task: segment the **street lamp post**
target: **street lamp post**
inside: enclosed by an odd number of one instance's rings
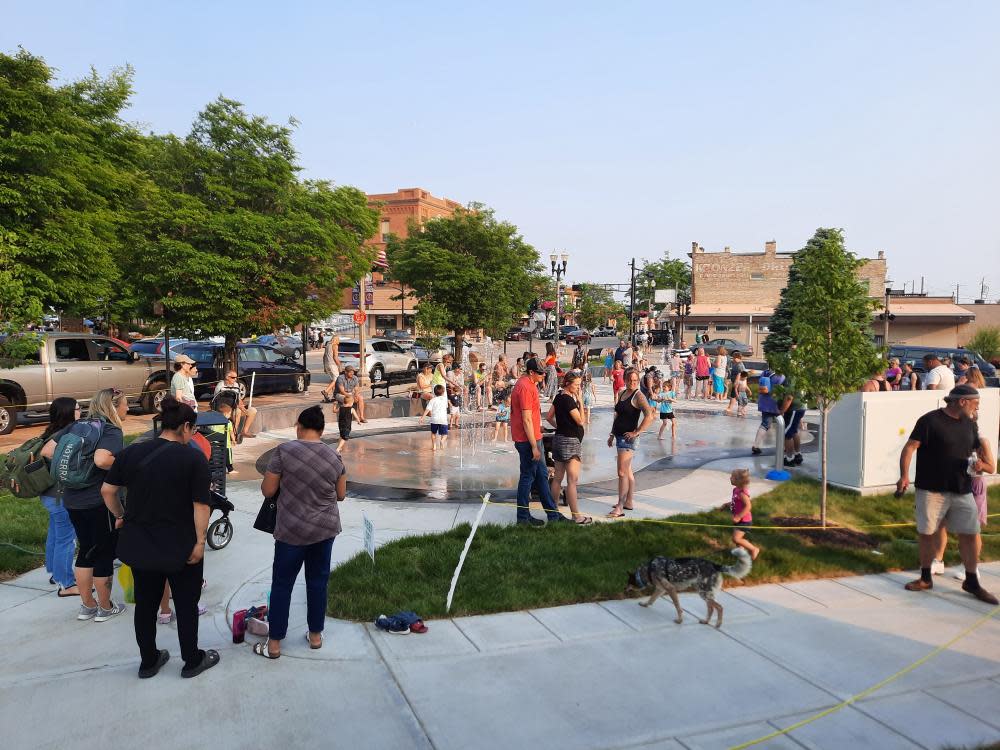
[[[560,319],[560,286],[561,280],[566,271],[568,258],[568,253],[564,252],[559,255],[553,252],[550,256],[551,270],[556,279],[556,317],[554,327],[554,344],[558,349],[559,343]]]

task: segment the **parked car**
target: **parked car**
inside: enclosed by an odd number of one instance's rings
[[[512,327],[506,332],[505,339],[508,341],[518,341],[527,340],[530,336],[531,329],[524,327]]]
[[[545,328],[535,333],[535,339],[544,341],[548,340],[552,340],[555,336],[555,329],[551,328]]]
[[[923,376],[925,372],[923,357],[930,353],[951,357],[953,361],[953,368],[955,359],[965,356],[972,360],[974,365],[979,368],[988,386],[996,387],[1000,385],[1000,378],[998,378],[996,368],[974,351],[960,348],[952,348],[919,346],[899,345],[890,347],[888,355],[889,358],[898,358],[901,363],[909,362],[913,367],[914,371]]]
[[[610,327],[599,327],[590,332],[593,338],[603,337],[618,337],[618,333],[617,329]]]
[[[284,392],[288,391],[298,393],[306,392],[312,378],[306,368],[275,348],[253,342],[237,344],[238,378],[241,396],[246,397],[252,380],[254,393]],[[198,376],[194,382],[196,398],[210,398],[213,394],[217,383],[224,378],[224,345],[210,342],[194,342],[185,345],[180,352],[194,359],[198,368]]]
[[[749,344],[735,340],[726,338],[712,339],[705,343],[699,343],[698,346],[704,347],[706,354],[711,354],[715,352],[719,346],[725,347],[730,354],[738,350],[744,358],[753,356],[753,349]]]
[[[374,338],[366,341],[366,364],[372,384],[385,381],[415,379],[418,368],[418,359],[412,351],[407,351],[394,342],[383,338]],[[355,368],[359,368],[359,342],[355,339],[340,339],[339,355],[344,365],[352,364]]]
[[[259,344],[275,348],[284,355],[297,359],[301,358],[304,349],[302,339],[298,336],[275,334],[268,334],[257,337],[249,343]]]
[[[85,405],[94,393],[104,388],[119,388],[125,392],[130,404],[151,412],[158,406],[167,386],[166,373],[162,366],[163,362],[129,350],[109,337],[90,334],[57,332],[45,335],[31,363],[12,369],[0,370],[0,435],[11,433],[16,426],[18,412],[44,417],[52,400],[60,396],[71,396]]]
[[[565,332],[564,337],[567,344],[576,344],[578,343],[589,344],[591,340],[591,334],[582,328],[576,328],[575,329]]]
[[[163,359],[164,355],[164,350],[165,340],[162,338],[146,338],[131,343],[128,347],[130,351],[137,352],[144,356]],[[170,338],[171,360],[180,350],[185,344],[189,343],[187,339],[181,338]]]
[[[386,329],[381,337],[394,342],[404,349],[410,349],[416,342],[415,337],[405,330],[401,329]]]
[[[560,338],[564,338],[569,333],[573,331],[579,330],[579,326],[572,324],[567,324],[559,326],[559,332]]]
[[[441,350],[437,349],[433,351],[428,350],[427,348],[419,344],[415,344],[407,350],[417,359],[418,369],[423,367],[426,364],[436,365],[441,360]]]

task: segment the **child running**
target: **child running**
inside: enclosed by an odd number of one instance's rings
[[[659,386],[655,399],[659,406],[659,413],[661,422],[658,434],[658,439],[662,440],[664,431],[669,420],[672,441],[676,439],[676,426],[675,415],[673,411],[673,404],[676,399],[676,394],[672,387],[671,379],[665,379]]]
[[[611,375],[614,363],[613,349],[605,349],[604,367],[604,371],[603,375],[605,380],[611,381]]]
[[[620,391],[624,390],[624,366],[621,360],[615,360],[611,374],[614,397],[614,401],[617,402],[617,398]]]
[[[583,414],[584,422],[589,425],[591,422],[591,409],[596,400],[596,394],[590,369],[588,367],[583,371],[581,385]]]
[[[730,509],[735,527],[732,536],[733,543],[747,550],[750,554],[752,560],[756,560],[760,549],[747,540],[745,534],[752,526],[752,504],[748,489],[750,481],[750,474],[747,468],[732,470],[730,479],[733,489],[730,505]]]
[[[510,396],[509,392],[504,401],[497,405],[496,411],[494,435],[493,436],[493,442],[497,441],[499,436],[502,434],[502,442],[507,442],[507,437],[508,427],[510,420]]]
[[[340,439],[336,450],[339,454],[346,445],[352,430],[352,421],[356,414],[354,407],[354,399],[352,394],[345,394],[337,414]]]
[[[734,386],[736,397],[737,408],[736,417],[746,417],[746,411],[749,400],[749,391],[747,373],[745,372],[738,373]]]
[[[430,424],[432,451],[437,451],[439,447],[443,449],[448,436],[449,424],[449,401],[445,394],[445,385],[438,384],[434,388],[434,397],[428,402],[425,410],[418,421],[423,422],[424,417],[430,416]]]

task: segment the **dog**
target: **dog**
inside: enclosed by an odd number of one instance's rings
[[[677,593],[695,590],[708,605],[707,619],[699,620],[700,624],[711,624],[713,612],[717,614],[716,630],[722,626],[723,608],[714,598],[721,591],[723,576],[742,579],[751,571],[752,563],[749,553],[740,547],[730,551],[738,560],[733,566],[723,566],[703,558],[684,557],[678,558],[656,557],[630,574],[625,591],[654,589],[647,602],[639,602],[640,606],[649,607],[663,594],[669,595],[676,609],[677,615],[675,623],[682,624],[683,613]]]

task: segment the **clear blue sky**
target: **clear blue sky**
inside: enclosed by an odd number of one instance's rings
[[[972,297],[985,275],[992,299],[1000,298],[1000,95],[1000,2],[837,1],[673,3],[659,2],[351,3],[202,2],[8,3],[0,30],[0,48],[9,53],[19,45],[47,59],[66,79],[128,63],[134,66],[136,94],[129,117],[158,132],[186,133],[199,108],[221,93],[276,121],[299,120],[295,138],[306,174],[380,193],[417,185],[463,203],[480,200],[517,225],[545,257],[554,247],[570,251],[570,280],[624,281],[627,258],[684,257],[695,239],[709,250],[759,251],[770,238],[784,251],[799,248],[818,226],[842,226],[852,250],[867,256],[885,249],[896,286],[926,276],[928,291]]]

